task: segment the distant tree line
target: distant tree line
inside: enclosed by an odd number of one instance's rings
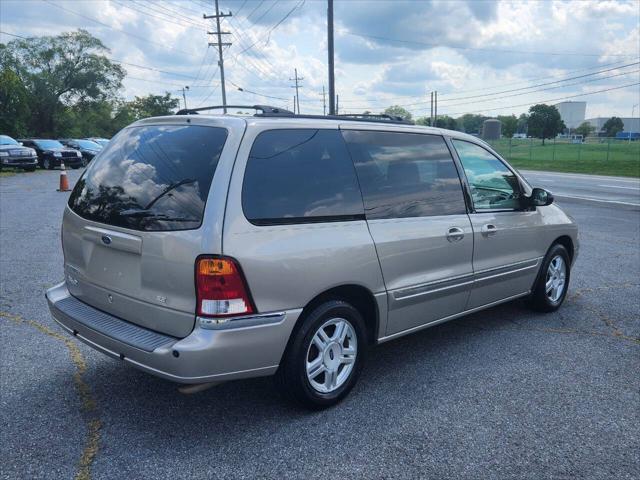
[[[6,44],[0,44],[0,133],[18,137],[36,136],[58,138],[62,137],[111,136],[125,126],[138,119],[156,115],[170,114],[179,104],[179,99],[172,97],[170,93],[162,95],[147,95],[128,101],[121,97],[122,85],[126,72],[123,67],[109,60],[106,54],[110,51],[100,40],[83,30],[57,35],[14,40]]]

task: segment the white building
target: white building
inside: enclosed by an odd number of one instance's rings
[[[585,121],[586,109],[586,101],[565,101],[555,105],[559,112],[561,117],[568,129],[576,129],[581,123]]]
[[[623,123],[624,128],[623,131],[626,132],[640,132],[640,118],[638,117],[630,118],[632,117],[620,117]],[[607,120],[608,120],[612,117],[598,117],[585,120],[595,128],[595,133],[601,132]]]

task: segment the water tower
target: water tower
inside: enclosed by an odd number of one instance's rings
[[[497,140],[501,138],[501,122],[497,119],[488,119],[483,122],[482,129],[482,138],[485,140]]]

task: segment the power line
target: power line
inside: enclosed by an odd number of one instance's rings
[[[465,90],[460,90],[449,93],[440,93],[440,95],[445,96],[453,94],[464,94],[478,92],[485,92],[488,90],[494,90],[500,88],[516,85],[521,85],[523,81],[530,82],[552,78],[557,78],[562,76],[576,73],[625,63],[628,60],[616,60],[618,61],[602,64],[594,65],[587,67],[574,70],[570,70],[562,74],[549,75],[534,77],[526,77],[517,81],[497,84],[492,86],[485,86],[480,88]],[[389,103],[399,100],[423,98],[423,95],[403,95],[390,97],[382,100],[367,100],[371,104],[389,105]],[[361,103],[362,99],[351,99],[349,100],[343,100],[343,103]],[[616,68],[623,68],[621,66]],[[528,88],[534,88],[532,86]]]
[[[635,71],[625,72],[621,73],[593,79],[585,80],[568,84],[534,90],[530,92],[525,92],[524,94],[534,93],[542,91],[546,91],[561,88],[594,82],[622,76],[640,72],[640,69]],[[481,103],[499,100],[523,95],[523,93],[517,93],[508,95],[498,98],[470,101],[472,102],[464,102],[447,105],[444,106],[449,107],[464,105],[468,104]]]
[[[3,34],[18,38],[24,39],[28,39],[28,37],[26,37],[19,35],[6,32],[2,31],[0,31],[0,34]]]
[[[163,49],[167,49],[186,54],[191,55],[192,53],[170,46],[165,45],[148,39],[138,35],[131,33],[127,31],[110,25],[94,18],[63,6],[57,4],[50,0],[41,0],[57,8],[81,17],[108,28],[122,33],[131,37],[147,43],[162,47]]]
[[[523,90],[530,90],[539,87],[557,84],[571,80],[584,78],[619,69],[640,64],[640,62],[636,62],[625,65],[602,70],[595,72],[578,76],[570,77],[552,82],[548,82],[499,92],[489,93],[485,95],[479,95],[464,97],[455,97],[443,100],[440,102],[447,102],[459,100],[465,100],[481,98],[486,99],[448,105],[445,106],[454,106],[463,105],[469,103],[479,103],[489,101],[501,100],[501,98],[486,98],[492,96],[501,95],[505,93],[518,92],[522,92],[517,94],[503,96],[502,98],[506,98],[541,91],[543,91],[597,81],[637,72],[633,71],[584,81],[560,85],[548,88],[543,88],[526,92]],[[413,107],[426,104],[430,102],[424,101],[407,104],[400,104],[397,106],[406,107]],[[366,108],[352,106],[351,108]]]
[[[604,56],[602,54],[571,52],[554,52],[532,51],[509,50],[469,47],[445,45],[437,43],[433,43],[400,39],[396,39],[387,37],[350,32],[346,32],[349,35],[360,37],[399,43],[426,46],[433,48],[446,48],[462,50],[478,51],[498,53],[537,55],[560,56],[573,56],[596,57]],[[605,56],[622,57],[629,57],[636,56],[633,54],[608,54]]]
[[[523,104],[487,109],[472,111],[453,113],[448,113],[447,115],[452,117],[470,113],[479,113],[487,111],[492,111],[509,109],[522,107],[536,104],[554,102],[566,100],[574,98],[592,95],[626,88],[640,85],[640,82],[633,83],[624,85],[591,92],[584,93],[570,96],[542,100]]]

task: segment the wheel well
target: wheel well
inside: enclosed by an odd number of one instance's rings
[[[377,338],[379,321],[379,315],[377,303],[373,295],[367,288],[357,285],[343,285],[328,290],[318,295],[309,302],[303,309],[301,318],[318,305],[329,300],[342,300],[351,304],[360,312],[366,325],[369,343],[374,344]]]
[[[560,244],[564,246],[567,250],[571,261],[573,261],[574,253],[574,247],[572,239],[568,236],[561,236],[554,241],[553,244]]]

